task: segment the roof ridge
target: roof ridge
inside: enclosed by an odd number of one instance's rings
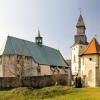
[[[12,36],[9,36],[7,37],[14,38],[21,40],[25,40],[24,41],[35,43],[33,41],[27,40],[20,38]]]
[[[90,42],[84,50],[82,54],[83,54],[87,51],[90,46],[90,44],[91,44],[93,40],[90,41]]]
[[[96,54],[98,51],[97,50],[97,46],[98,44],[96,38],[94,37],[93,39],[95,43]]]
[[[98,53],[100,52],[100,43],[99,45],[98,41],[96,41],[97,43],[97,48],[96,46],[97,50],[97,54]]]
[[[9,36],[7,37],[14,38],[24,41],[34,43],[36,45],[38,45],[34,42],[29,40],[24,40],[26,39],[18,38],[13,36]],[[44,45],[41,45],[47,47],[48,47],[52,49],[56,50],[58,50],[53,47],[48,46]]]

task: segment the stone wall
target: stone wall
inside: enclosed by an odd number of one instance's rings
[[[11,56],[7,55],[3,55],[2,58],[2,62],[0,66],[1,66],[0,71],[0,77],[15,77],[16,75],[15,74],[21,73],[22,70],[24,74],[22,75],[27,76],[39,76],[40,75],[37,70],[39,66],[38,65],[34,60],[32,57],[21,56],[17,55],[9,55]]]
[[[78,44],[73,46],[72,47],[72,59],[71,63],[72,67],[72,75],[76,75],[80,73],[78,73],[80,66],[80,57],[79,56],[86,47],[87,46],[82,44]]]
[[[23,73],[22,77],[23,76],[26,77],[31,76],[35,76],[48,75],[63,74],[68,74],[69,69],[66,69],[66,68],[62,66],[63,67],[54,66],[44,65],[40,65],[36,62],[35,61],[32,57],[23,56],[17,55],[4,55],[0,58],[2,58],[2,61],[0,65],[0,77],[15,77],[19,75],[21,74],[19,73]]]
[[[47,86],[58,85],[56,84],[63,85],[72,85],[68,83],[68,77],[65,73],[64,75],[55,75],[41,76],[26,77],[23,78],[22,86],[28,87],[39,88]],[[19,83],[17,78],[15,77],[0,77],[0,89],[3,88],[13,88],[21,86],[20,85],[20,83]]]
[[[97,55],[97,62],[95,66],[96,68],[96,86],[100,86],[100,55]]]
[[[100,72],[99,66],[98,62],[99,64],[98,60],[99,62],[98,57],[97,55],[86,55],[82,57],[81,58],[81,77],[84,77],[85,81],[85,86],[90,87],[95,87],[99,85],[100,84],[99,82],[99,78]]]

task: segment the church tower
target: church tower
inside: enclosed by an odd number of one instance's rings
[[[74,44],[72,46],[72,75],[74,76],[79,75],[80,69],[80,59],[79,55],[82,53],[83,49],[85,49],[88,43],[87,42],[87,38],[85,32],[86,28],[84,23],[82,15],[80,13],[80,15],[77,22],[76,27],[76,33],[74,37]]]
[[[79,16],[77,24],[76,23],[77,32],[74,38],[75,38],[75,43],[77,43],[86,44],[87,42],[87,38],[85,34],[86,27],[85,26],[82,15],[80,13],[80,16]]]
[[[40,46],[42,46],[43,40],[43,38],[41,37],[39,29],[38,30],[38,36],[36,37],[35,38],[36,45],[37,44]]]

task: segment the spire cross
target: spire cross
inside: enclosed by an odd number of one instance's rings
[[[80,15],[82,13],[82,9],[80,7]]]
[[[40,31],[38,27],[38,35],[40,38]]]

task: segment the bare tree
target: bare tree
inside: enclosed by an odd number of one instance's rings
[[[22,86],[24,86],[24,80],[26,72],[28,73],[29,71],[29,73],[33,71],[32,70],[35,68],[31,66],[30,66],[26,68],[25,65],[25,56],[17,56],[17,60],[15,64],[14,65],[14,69],[9,68],[9,72],[14,76],[17,78],[20,88]],[[31,58],[31,63],[32,63],[32,59]],[[26,58],[29,59],[30,59],[30,58]],[[29,61],[28,62],[29,64]]]

